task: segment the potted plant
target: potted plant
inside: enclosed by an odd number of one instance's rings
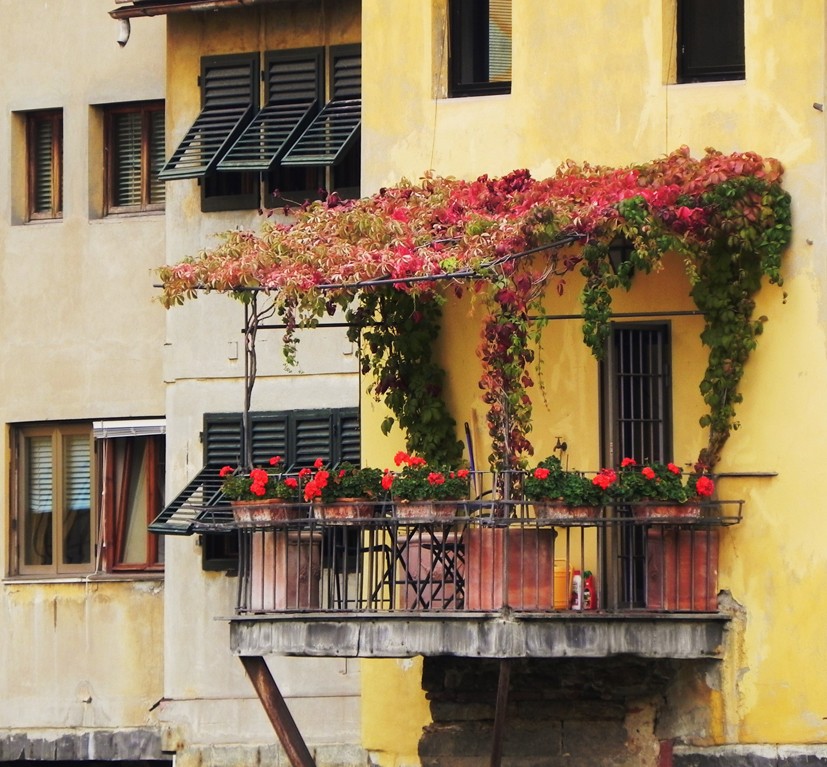
[[[423,458],[399,451],[394,460],[397,467],[403,467],[398,471],[385,470],[382,480],[382,487],[391,493],[396,516],[406,518],[450,518],[455,516],[461,501],[468,499],[470,490],[470,471],[464,468],[455,469],[429,466]]]
[[[321,458],[314,462],[314,471],[304,469],[299,473],[306,478],[303,489],[304,500],[312,502],[315,516],[326,519],[364,518],[373,516],[376,504],[384,493],[382,484],[383,472],[378,468],[360,467],[348,462],[344,462],[334,469],[328,470]]]
[[[701,514],[700,502],[714,493],[715,487],[714,481],[699,466],[696,472],[686,475],[678,465],[671,463],[647,462],[639,466],[633,458],[624,458],[617,474],[617,479],[607,490],[616,503],[630,506],[634,515],[640,517],[670,518],[677,517],[698,518]]]
[[[605,500],[605,490],[595,478],[590,478],[581,472],[564,470],[558,456],[549,456],[525,475],[523,482],[523,495],[526,500],[533,501],[536,516],[543,518],[596,518]]]
[[[304,510],[300,504],[300,482],[298,476],[280,473],[276,470],[282,461],[280,455],[270,459],[270,464],[275,470],[271,472],[261,468],[254,468],[247,472],[227,465],[220,469],[219,475],[222,479],[221,492],[233,508],[234,518],[240,522],[258,522],[301,518],[304,514]]]

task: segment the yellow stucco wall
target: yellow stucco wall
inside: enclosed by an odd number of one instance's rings
[[[687,143],[697,156],[709,145],[723,151],[751,150],[780,159],[786,168],[785,185],[794,200],[794,240],[784,263],[786,303],[783,290],[767,286],[759,296],[756,314],[771,318],[747,368],[738,415],[742,426],[731,438],[718,468],[725,472],[777,472],[777,478],[722,480],[721,496],[746,499],[744,522],[724,532],[719,582],[745,610],[745,620],[734,625],[723,668],[723,687],[710,702],[713,720],[710,743],[827,743],[827,677],[814,671],[823,652],[825,615],[819,596],[827,586],[826,519],[822,512],[821,457],[827,449],[825,390],[827,371],[825,336],[824,114],[812,105],[824,102],[825,8],[820,0],[746,0],[746,81],[688,85],[667,84],[667,74],[674,71],[672,0],[590,0],[588,14],[579,0],[520,0],[513,4],[513,82],[511,95],[457,99],[433,98],[445,92],[445,0],[398,0],[391,23],[383,0],[364,0],[362,33],[365,58],[363,129],[363,190],[366,194],[403,176],[416,179],[426,170],[468,178],[527,166],[537,178],[547,176],[565,158],[611,165],[650,160]],[[552,323],[543,336],[544,381],[549,408],[537,401],[534,440],[539,457],[548,454],[558,434],[568,440],[571,466],[595,469],[598,459],[596,366],[580,343],[577,322]],[[699,318],[675,317],[672,321],[676,460],[692,461],[706,439],[697,422],[704,409],[697,387],[704,367]],[[460,427],[465,419],[480,424],[474,434],[483,441],[484,412],[476,384],[475,334],[462,307],[449,307],[439,353],[450,370],[449,397]],[[366,746],[386,753],[387,761],[415,759],[415,738],[395,727],[397,712],[388,703],[388,673],[411,685],[419,684],[415,667],[368,672],[365,662],[364,729]],[[617,296],[618,311],[689,310],[688,285],[675,260],[661,274],[639,277],[631,294]],[[364,399],[364,433],[376,433],[384,411]],[[399,442],[366,447],[366,460],[385,465]],[[554,312],[577,311],[573,283],[564,299],[554,301]],[[411,730],[427,719],[427,707],[419,691],[420,706],[410,715]]]

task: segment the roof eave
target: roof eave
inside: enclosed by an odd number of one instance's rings
[[[181,2],[165,2],[161,0],[156,2],[146,2],[139,5],[132,5],[122,8],[114,9],[108,13],[113,19],[126,19],[145,16],[169,15],[175,13],[213,11],[229,8],[234,8],[271,3],[277,0],[185,0]]]

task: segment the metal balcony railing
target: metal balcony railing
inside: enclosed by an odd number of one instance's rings
[[[643,612],[717,612],[718,551],[721,528],[740,522],[742,501],[717,501],[704,504],[700,518],[640,518],[626,508],[606,506],[592,519],[537,519],[529,503],[500,501],[463,503],[452,518],[435,520],[397,517],[392,504],[379,505],[371,518],[330,520],[310,517],[284,522],[237,523],[240,550],[237,613],[241,615],[276,613],[349,613],[375,617],[384,613],[493,612],[504,610],[551,614]]]

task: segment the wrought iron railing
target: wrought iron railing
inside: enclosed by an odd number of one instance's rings
[[[704,504],[699,518],[634,516],[628,508],[606,506],[592,519],[537,519],[530,504],[500,501],[465,503],[449,519],[399,518],[392,504],[379,505],[371,518],[319,519],[312,517],[276,522],[246,522],[233,525],[239,532],[238,614],[315,612],[365,614],[400,612],[413,614],[438,611],[489,612],[508,610],[572,615],[594,611],[717,612],[719,538],[722,528],[740,522],[742,501],[720,501]]]

